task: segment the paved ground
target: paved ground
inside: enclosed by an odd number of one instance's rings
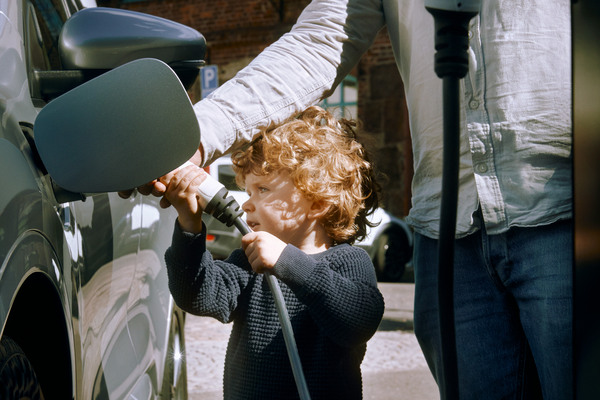
[[[412,316],[414,285],[409,283],[379,284],[386,302],[386,309],[382,323],[378,331],[367,345],[367,352],[362,365],[365,400],[392,400],[400,399],[423,400],[439,398],[437,387],[427,367],[412,330]],[[186,346],[189,400],[212,400],[222,399],[222,378],[225,350],[231,327],[209,318],[188,316],[186,322]]]

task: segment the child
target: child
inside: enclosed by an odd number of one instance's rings
[[[375,332],[383,316],[384,302],[378,289],[373,266],[366,251],[350,245],[358,238],[364,237],[368,223],[366,216],[378,203],[372,165],[367,160],[364,149],[355,139],[354,124],[345,120],[338,121],[320,107],[311,107],[298,116],[276,127],[263,130],[246,149],[232,154],[237,183],[246,190],[250,198],[242,206],[253,232],[242,237],[242,249],[236,250],[224,261],[213,260],[206,248],[205,235],[195,189],[204,178],[205,172],[194,166],[181,169],[171,178],[165,196],[179,213],[172,244],[166,253],[170,290],[178,306],[192,314],[213,317],[224,323],[234,322],[226,354],[224,384],[224,399],[294,399],[298,395],[273,299],[262,272],[268,270],[279,279],[291,321],[311,399],[362,399],[361,363],[366,352],[366,343]]]

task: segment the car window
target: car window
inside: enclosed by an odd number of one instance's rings
[[[78,11],[80,7],[77,3],[76,0],[67,0],[67,6],[70,14],[72,15]]]
[[[41,92],[40,73],[48,71],[59,71],[63,69],[58,50],[58,41],[62,27],[70,12],[65,9],[62,0],[26,0],[24,11],[24,30],[25,36],[24,41],[26,49],[26,60],[31,98],[36,107],[43,107],[46,103]]]
[[[34,22],[39,30],[37,33],[39,42],[37,45],[41,48],[47,57],[50,69],[57,70],[61,69],[61,64],[58,52],[58,39],[63,25],[67,18],[66,10],[64,9],[64,5],[61,0],[32,0],[31,3],[33,6],[35,14],[35,20]],[[31,41],[28,43],[35,46],[36,44]],[[34,15],[30,15],[30,18],[34,18]]]

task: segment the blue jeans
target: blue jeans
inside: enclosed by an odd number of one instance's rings
[[[540,397],[540,385],[544,399],[573,399],[573,361],[572,338],[573,245],[572,220],[531,228],[513,228],[504,234],[487,235],[484,229],[456,241],[454,285],[455,319],[460,399],[524,399]],[[441,373],[440,336],[438,317],[437,272],[437,241],[416,233],[414,258],[415,276],[415,333],[431,370],[437,382]]]

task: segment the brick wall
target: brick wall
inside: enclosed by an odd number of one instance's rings
[[[363,124],[365,131],[375,138],[374,146],[377,152],[376,160],[380,171],[385,175],[382,183],[384,187],[383,196],[383,206],[389,211],[398,216],[406,216],[410,207],[410,198],[413,169],[412,162],[412,152],[408,119],[408,114],[404,93],[404,87],[395,62],[387,30],[383,29],[379,34],[371,47],[359,62],[357,71],[359,96],[358,105],[358,118]]]
[[[208,1],[190,0],[147,0],[132,2],[123,2],[119,0],[96,0],[99,6],[122,8],[133,10],[159,16],[179,22],[194,28],[203,34],[207,40],[208,46],[207,62],[211,64],[225,64],[237,61],[244,58],[253,58],[269,44],[273,42],[290,29],[304,7],[308,4],[309,0],[233,0]]]
[[[205,36],[208,46],[206,61],[219,66],[220,84],[230,78],[248,63],[266,47],[290,29],[304,7],[308,4],[310,0],[215,0],[211,1],[189,0],[145,0],[134,2],[124,2],[120,0],[96,0],[99,6],[130,9],[170,19],[195,28]],[[403,85],[397,71],[387,33],[384,28],[368,52],[364,55],[355,71],[359,84],[358,117],[369,137],[377,166],[386,178],[383,184],[383,207],[397,216],[406,216],[410,205],[410,185],[412,174],[412,159],[407,114],[403,92]],[[199,98],[196,90],[189,93],[194,101]]]

